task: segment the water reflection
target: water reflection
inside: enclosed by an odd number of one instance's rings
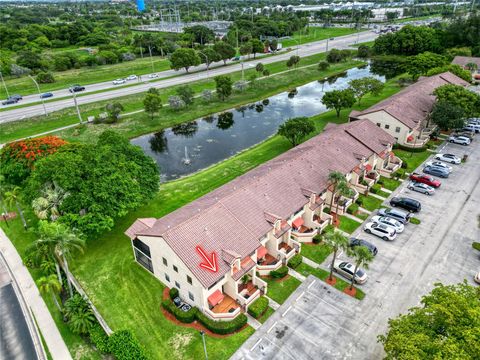
[[[403,62],[398,59],[385,57],[381,58],[372,59],[370,63],[371,71],[374,73],[385,77],[387,80],[396,77],[404,72]]]
[[[133,144],[141,146],[147,154],[155,159],[161,170],[161,180],[165,181],[189,174],[212,165],[262,141],[277,132],[279,125],[283,124],[287,119],[301,116],[310,117],[326,111],[325,106],[320,102],[325,91],[346,88],[350,80],[373,75],[368,67],[363,69],[352,69],[332,82],[330,81],[321,82],[315,81],[291,90],[254,103],[242,106],[232,110],[199,119],[189,123],[183,124],[152,134],[145,135],[131,140]],[[190,165],[184,165],[187,157]],[[384,77],[377,77],[383,81]]]

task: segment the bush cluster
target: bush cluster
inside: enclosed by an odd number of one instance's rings
[[[270,272],[270,276],[273,278],[279,279],[284,277],[287,275],[288,271],[288,267],[287,266],[283,266],[276,270]]]
[[[112,355],[118,360],[148,360],[145,351],[140,344],[133,334],[128,330],[121,330],[113,333],[109,338],[109,349]]]
[[[263,296],[260,297],[260,298],[256,300],[250,305],[248,309],[248,313],[253,317],[257,319],[265,313],[265,312],[268,308],[269,302],[267,298]]]
[[[169,295],[172,300],[179,296],[179,290],[176,288],[171,288],[169,291]]]
[[[109,347],[109,338],[101,326],[97,323],[89,330],[89,335],[90,339],[93,344],[101,353],[105,353],[105,354],[110,352]]]
[[[370,192],[374,194],[378,194],[381,190],[381,185],[377,183],[378,184],[375,184],[371,187]]]
[[[347,213],[352,214],[352,215],[356,213],[359,209],[359,205],[356,203],[354,203],[350,205],[347,210]]]
[[[302,256],[299,254],[298,254],[294,256],[289,260],[288,265],[290,267],[293,269],[297,268],[302,262]]]
[[[323,240],[323,236],[320,234],[318,234],[314,236],[312,240],[312,241],[314,244],[318,244]]]
[[[170,313],[175,316],[176,319],[183,323],[192,323],[196,318],[196,314],[198,310],[194,307],[193,307],[188,311],[184,311],[178,308],[171,300],[167,299],[163,301],[162,302],[162,307]]]
[[[427,147],[426,146],[414,148],[409,147],[396,143],[393,145],[393,149],[399,149],[410,152],[414,153],[418,153],[426,151]]]

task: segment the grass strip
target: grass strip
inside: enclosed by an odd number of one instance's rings
[[[340,223],[338,227],[341,230],[349,234],[351,234],[362,224],[350,218],[343,215],[341,216],[340,217]]]

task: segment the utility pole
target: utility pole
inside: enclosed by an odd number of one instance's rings
[[[205,357],[205,360],[208,360],[208,356],[206,347],[205,338],[205,333],[204,331],[200,331],[200,333],[202,337],[203,344]]]
[[[327,37],[326,46],[326,52],[328,52],[328,44],[329,40]]]
[[[72,92],[73,98],[77,113],[78,117],[80,121],[80,125],[81,124],[83,123],[83,119],[82,119],[79,107],[77,101],[76,97],[76,93],[74,92]]]
[[[155,72],[154,67],[153,59],[152,56],[151,47],[152,46],[148,45],[149,52],[151,63],[152,68],[152,72]]]
[[[27,76],[33,81],[36,86],[38,93],[42,102],[43,107],[45,116],[49,116],[48,115],[45,104],[44,99],[41,95],[41,92],[38,84],[36,80],[30,75]]]
[[[7,96],[8,99],[10,97],[9,94],[7,87],[2,74],[0,70],[0,77],[6,92]]]

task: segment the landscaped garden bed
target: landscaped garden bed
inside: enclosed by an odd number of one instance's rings
[[[352,234],[361,224],[361,223],[354,220],[345,216],[340,216],[339,219],[339,224],[338,229],[339,229],[349,234]]]
[[[383,200],[377,198],[372,196],[366,196],[361,194],[357,200],[361,207],[371,212],[379,208],[383,202]]]
[[[294,277],[288,275],[281,279],[276,279],[269,277],[262,277],[263,280],[267,282],[268,286],[266,295],[273,300],[279,304],[283,304],[286,300],[301,284],[299,280]]]

